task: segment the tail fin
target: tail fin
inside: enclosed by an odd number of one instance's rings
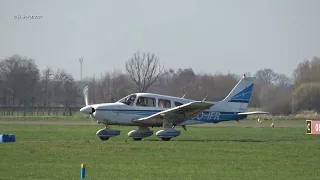
[[[241,80],[240,78],[240,80],[227,96],[226,98],[219,102],[228,103],[228,105],[232,107],[233,110],[238,112],[242,112],[246,111],[248,104],[249,103],[251,98],[254,85],[255,77],[246,77],[245,74]]]

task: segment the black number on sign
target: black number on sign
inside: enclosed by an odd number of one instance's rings
[[[311,133],[311,121],[307,121],[307,133]]]

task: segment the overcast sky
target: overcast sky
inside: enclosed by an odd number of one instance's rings
[[[125,62],[137,50],[154,52],[164,64],[166,68],[192,68],[197,72],[214,73],[218,72],[227,73],[228,71],[239,74],[246,72],[255,72],[261,68],[272,68],[275,72],[290,75],[299,62],[320,55],[320,10],[320,1],[315,0],[157,0],[52,0],[0,0],[0,60],[15,54],[33,58],[40,69],[50,66],[55,69],[62,68],[72,73],[76,79],[80,79],[80,67],[78,59],[83,56],[83,76],[88,76],[115,69],[124,70]],[[42,19],[15,19],[14,15],[40,15]]]

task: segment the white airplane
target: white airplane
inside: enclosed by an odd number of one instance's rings
[[[84,89],[84,94],[86,106],[80,109],[81,113],[88,114],[99,123],[103,123],[106,127],[97,131],[96,135],[102,140],[107,140],[111,137],[120,135],[120,131],[116,130],[110,129],[108,125],[137,126],[137,129],[129,132],[127,135],[135,140],[141,140],[152,135],[154,130],[150,130],[149,127],[163,127],[163,129],[158,131],[156,135],[166,142],[172,138],[180,135],[180,131],[173,128],[176,126],[182,126],[185,131],[187,125],[206,123],[217,123],[227,121],[236,120],[236,121],[244,119],[249,115],[258,114],[268,114],[268,112],[258,111],[250,112],[246,112],[248,104],[251,98],[255,77],[247,77],[244,75],[243,77],[223,100],[216,102],[211,102],[205,101],[206,97],[201,101],[186,99],[183,97],[175,97],[149,93],[135,93],[127,96],[114,103],[88,104],[88,85]]]

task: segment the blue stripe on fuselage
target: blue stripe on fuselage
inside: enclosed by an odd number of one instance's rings
[[[208,111],[204,111],[200,113],[195,117],[189,120],[191,120],[203,122],[207,122],[214,123],[222,121],[235,120],[245,119],[248,116],[246,115],[240,115],[236,114],[239,112],[224,112]],[[96,109],[96,111],[113,111],[126,114],[139,115],[145,117],[155,114],[164,110],[135,110],[115,109]]]
[[[227,102],[232,102],[245,103],[249,103],[249,100],[230,100]]]

